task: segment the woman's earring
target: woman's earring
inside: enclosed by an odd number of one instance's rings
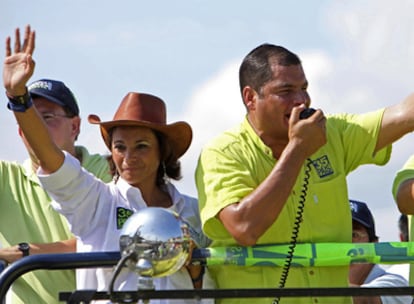
[[[119,178],[119,174],[118,171],[116,171],[113,176],[113,182],[116,183],[117,182]]]

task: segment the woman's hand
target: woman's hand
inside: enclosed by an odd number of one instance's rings
[[[193,285],[194,289],[201,289],[202,287],[204,271],[204,266],[200,265],[188,265],[186,266],[191,278]]]
[[[192,254],[193,251],[196,247],[195,243],[191,240],[189,252],[189,254],[186,262],[185,265],[193,283],[193,287],[196,289],[201,289],[202,287],[202,281],[204,273],[204,266],[197,264],[191,264],[191,260]]]

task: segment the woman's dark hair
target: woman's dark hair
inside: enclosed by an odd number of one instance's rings
[[[156,137],[158,141],[160,150],[160,163],[158,168],[156,181],[156,185],[159,186],[165,185],[166,181],[166,177],[176,180],[182,179],[181,172],[181,165],[175,154],[174,154],[170,144],[166,136],[162,133],[156,130],[152,130]],[[113,163],[112,154],[107,157],[111,173],[116,181],[119,177],[119,172],[118,174],[114,161]],[[109,134],[110,142],[112,142],[112,134],[116,127],[109,130]]]
[[[153,130],[158,140],[160,148],[160,164],[158,169],[157,178],[156,182],[158,186],[165,184],[165,174],[169,178],[176,180],[182,179],[181,172],[181,165],[175,154],[174,154],[170,144],[167,138],[163,133]]]
[[[301,61],[299,57],[285,48],[280,46],[265,43],[265,44],[260,45],[247,54],[242,63],[239,70],[239,80],[240,90],[242,93],[244,86],[251,86],[256,92],[260,93],[260,90],[264,84],[271,80],[272,74],[270,59],[275,59],[279,65],[285,66],[296,65],[300,65]]]

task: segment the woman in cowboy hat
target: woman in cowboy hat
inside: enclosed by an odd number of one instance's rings
[[[178,122],[167,124],[165,103],[159,98],[153,95],[131,92],[124,97],[112,120],[103,122],[95,115],[90,115],[88,119],[91,123],[99,125],[103,139],[111,152],[116,177],[112,183],[107,184],[97,179],[81,167],[79,161],[68,153],[59,149],[53,142],[41,117],[33,106],[27,91],[26,84],[33,72],[34,66],[31,56],[34,46],[34,33],[25,39],[25,51],[11,55],[10,43],[6,48],[13,61],[5,62],[3,71],[4,83],[9,100],[8,108],[13,111],[23,133],[39,160],[41,168],[38,172],[41,183],[55,201],[53,207],[68,219],[72,232],[78,237],[77,252],[98,251],[119,251],[119,238],[122,226],[129,216],[140,209],[150,207],[161,207],[171,209],[180,215],[188,225],[193,239],[197,245],[204,247],[209,245],[209,241],[202,233],[197,200],[180,193],[168,179],[180,179],[180,166],[179,159],[189,148],[192,138],[192,128],[185,122]],[[153,279],[156,289],[186,289],[199,287],[202,270],[200,266],[188,266],[167,277]],[[112,269],[77,269],[77,289],[107,289],[112,275]],[[119,282],[115,287],[122,285],[124,289],[137,289],[136,280],[137,276],[132,273],[128,277],[128,281]],[[188,303],[194,303],[198,300],[188,300]]]

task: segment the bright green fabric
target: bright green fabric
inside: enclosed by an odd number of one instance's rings
[[[394,180],[392,188],[392,192],[394,197],[395,202],[396,201],[396,197],[397,191],[401,183],[409,179],[413,179],[414,177],[414,155],[412,155],[406,162],[403,166],[401,170],[398,171]],[[409,238],[409,241],[413,241],[414,233],[414,228],[412,219],[412,215],[408,215]],[[409,279],[409,285],[413,287],[414,281],[414,264],[410,264]]]
[[[372,163],[383,165],[390,159],[391,145],[373,156],[380,127],[383,110],[363,115],[340,115],[330,116],[326,122],[328,143],[311,156],[312,164],[305,206],[298,239],[298,243],[337,242],[351,242],[351,218],[347,190],[346,175],[362,164]],[[203,149],[196,171],[196,178],[203,228],[205,232],[214,242],[212,246],[225,246],[236,245],[235,241],[216,217],[219,211],[229,205],[237,202],[254,190],[268,175],[276,163],[269,148],[265,146],[245,119],[241,125],[219,136]],[[215,266],[209,268],[219,288],[271,288],[278,287],[282,268],[261,267]],[[341,287],[348,286],[348,267],[313,267],[305,268],[291,267],[285,287]],[[276,221],[259,240],[257,244],[290,243],[291,236],[305,177],[305,165],[284,208]],[[319,297],[317,303],[351,303],[350,298],[339,298]],[[309,303],[309,299],[299,298],[285,298],[282,303]],[[271,303],[271,299],[247,299],[245,303]],[[221,300],[220,303],[242,303],[241,299],[233,300]]]
[[[50,205],[51,199],[41,187],[37,177],[31,166],[31,161],[27,160],[23,165],[14,162],[0,161],[0,194],[1,198],[0,205],[1,210],[0,217],[0,241],[3,247],[13,246],[21,242],[38,243],[45,243],[68,239],[73,237],[69,229],[65,218],[52,209]],[[75,280],[75,271],[70,270],[60,271],[53,271],[37,270],[28,273],[21,277],[12,284],[13,296],[12,304],[26,303],[46,304],[58,303],[58,293],[62,291],[72,291],[76,289]],[[105,158],[99,155],[90,155],[84,147],[77,147],[77,151],[82,153],[82,164],[86,169],[105,181],[111,181],[108,164]]]

